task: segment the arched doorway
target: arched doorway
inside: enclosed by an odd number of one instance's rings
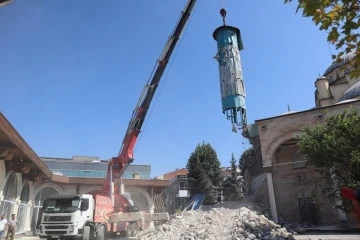
[[[90,187],[89,187],[81,191],[81,194],[91,194],[95,192],[99,191],[103,188],[100,186],[92,186]]]
[[[31,228],[36,234],[38,231],[38,227],[41,219],[42,213],[42,207],[43,203],[46,199],[48,197],[51,195],[59,195],[59,192],[55,189],[52,187],[44,187],[36,194],[35,198],[33,214],[32,219]]]
[[[17,179],[15,174],[13,173],[12,173],[8,176],[3,192],[4,198],[1,202],[0,207],[0,214],[4,214],[6,218],[6,219],[10,219],[10,215],[11,215],[17,194]]]
[[[16,230],[17,233],[21,233],[24,232],[25,222],[26,219],[29,206],[28,207],[29,197],[29,192],[30,190],[29,183],[26,179],[24,182],[20,196],[20,205],[18,209],[17,216],[18,222],[19,220],[19,225]]]
[[[127,188],[126,191],[130,196],[130,197],[133,202],[134,206],[138,207],[140,211],[146,212],[149,213],[151,209],[150,210],[149,202],[146,196],[139,190],[141,189],[136,188],[132,187],[134,188]]]

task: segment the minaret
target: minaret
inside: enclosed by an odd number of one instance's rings
[[[217,42],[217,48],[218,52],[214,58],[218,61],[219,65],[220,86],[222,103],[222,112],[227,115],[227,119],[230,119],[232,123],[241,128],[245,127],[247,122],[246,115],[246,111],[245,98],[246,96],[241,65],[240,51],[244,49],[239,29],[235,27],[226,25],[226,10],[221,8],[220,13],[223,19],[223,26],[218,27],[213,33],[213,37]]]

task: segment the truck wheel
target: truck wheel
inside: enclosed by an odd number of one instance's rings
[[[90,226],[85,226],[83,230],[83,232],[82,239],[85,240],[90,240],[90,229],[91,231]]]
[[[138,227],[137,223],[133,223],[132,225],[131,223],[131,237],[136,237],[138,232]]]
[[[105,234],[105,238],[108,239],[116,238],[117,236],[117,232],[106,232]]]
[[[97,231],[96,238],[96,240],[104,240],[104,236],[105,230],[104,226],[100,226]]]
[[[94,226],[90,226],[90,238],[88,239],[92,240],[95,240],[95,231]]]
[[[132,231],[132,224],[128,224],[128,226],[126,230],[125,232],[124,230],[124,234],[125,236],[123,237],[131,237]]]

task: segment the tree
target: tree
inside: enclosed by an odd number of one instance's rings
[[[0,7],[2,7],[8,4],[12,1],[14,0],[0,0]]]
[[[237,171],[237,166],[234,154],[232,154],[232,157],[230,162],[231,164],[231,176],[226,178],[223,184],[223,194],[225,198],[225,200],[232,201],[237,201],[241,200],[243,196],[242,194],[242,190],[243,184],[241,180],[242,180]]]
[[[304,17],[311,17],[316,26],[320,25],[320,30],[325,30],[328,34],[327,40],[336,47],[337,50],[340,50],[337,55],[333,55],[333,59],[341,62],[341,57],[345,54],[353,51],[356,55],[352,61],[355,68],[355,70],[349,74],[352,77],[356,77],[360,76],[360,43],[359,39],[360,35],[358,30],[360,26],[360,1],[358,0],[298,0],[298,6],[296,12],[300,9],[302,9]],[[294,1],[292,0],[285,0],[285,4]]]
[[[315,182],[322,190],[322,194],[329,199],[336,200],[340,199],[339,192],[342,187],[356,187],[360,186],[360,117],[357,110],[351,108],[339,114],[332,116],[328,116],[325,124],[313,127],[304,128],[304,132],[300,137],[299,143],[300,151],[307,157],[308,163],[316,167],[316,171],[319,173],[319,177],[315,178]],[[340,208],[348,212],[350,208],[349,201],[342,201]]]
[[[204,143],[203,141],[202,145],[199,144],[191,154],[186,166],[188,170],[188,187],[191,195],[198,194],[205,194],[204,204],[213,204],[217,202],[217,198],[220,188],[221,184],[220,167],[220,162],[217,157],[216,151],[213,149],[209,143]]]
[[[248,167],[249,162],[254,155],[255,157],[255,150],[253,146],[251,146],[243,152],[240,157],[239,160],[238,166],[240,170],[240,175],[243,179],[244,192],[246,195],[245,184],[246,184],[244,178],[245,170],[249,168]]]
[[[252,158],[255,154],[255,150],[253,146],[250,147],[243,152],[239,159],[239,161],[238,166],[240,170],[244,171],[247,167],[247,163],[248,159]]]

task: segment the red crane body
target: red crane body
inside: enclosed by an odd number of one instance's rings
[[[107,175],[101,191],[109,191],[111,181],[116,180],[116,187],[120,179],[127,166],[133,161],[133,157],[134,147],[136,143],[146,116],[160,81],[177,43],[183,31],[197,0],[189,0],[173,32],[164,48],[159,60],[157,61],[151,76],[148,82],[145,86],[130,120],[121,148],[117,157],[113,157],[109,163]],[[119,189],[117,186],[115,189]]]
[[[141,211],[135,206],[131,206],[130,202],[125,196],[118,186],[121,181],[122,174],[133,160],[134,147],[141,131],[146,116],[160,81],[176,45],[183,31],[197,0],[189,0],[173,32],[165,46],[159,59],[156,63],[153,71],[139,99],[131,118],[118,155],[109,161],[107,175],[101,191],[95,191],[91,192],[91,198],[86,194],[81,194],[81,206],[84,207],[79,209],[81,215],[87,216],[84,227],[77,230],[76,239],[81,234],[83,240],[87,240],[91,239],[102,240],[112,238],[119,232],[123,236],[127,236],[136,237],[138,230],[142,230],[150,226],[150,221],[160,221],[169,220],[169,213],[145,213]],[[95,205],[93,209],[89,209],[91,202]],[[52,239],[61,238],[53,234]],[[94,214],[91,218],[86,214]],[[72,227],[78,226],[78,222]],[[87,210],[80,210],[85,208]],[[50,228],[55,225],[54,223]]]

